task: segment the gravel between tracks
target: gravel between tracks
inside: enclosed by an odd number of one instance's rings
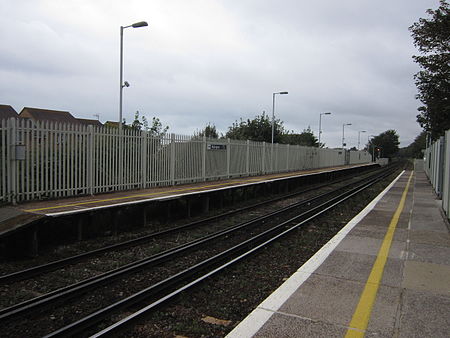
[[[184,293],[139,323],[132,329],[121,334],[131,337],[172,337],[177,335],[189,337],[216,337],[223,336],[242,320],[253,309],[306,261],[338,231],[386,185],[379,183],[361,196],[353,198],[337,211],[332,212],[318,220],[312,222],[276,243],[266,248],[243,263],[239,263],[217,276],[212,277],[205,283],[191,291]],[[57,327],[65,322],[65,313],[57,311],[49,317],[47,325]],[[110,294],[113,299],[114,295],[122,297],[125,292],[115,288]],[[12,329],[7,336],[20,336],[26,332]],[[204,320],[208,315],[215,324],[208,323]],[[73,306],[72,313],[78,312],[77,307]]]
[[[310,223],[270,246],[265,248],[250,258],[229,268],[223,273],[212,277],[206,282],[188,292],[185,292],[136,324],[135,327],[119,334],[123,337],[223,337],[230,331],[260,303],[266,298],[329,240],[356,214],[361,210],[393,180],[394,174],[390,178],[375,185],[367,191],[349,200],[336,210],[332,211]]]

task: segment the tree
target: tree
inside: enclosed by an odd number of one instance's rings
[[[412,143],[406,147],[402,148],[399,150],[399,154],[401,157],[418,158],[423,158],[423,151],[426,147],[426,136],[427,132],[426,131],[422,131],[415,139],[413,143]]]
[[[424,130],[422,133],[417,136],[412,144],[408,146],[411,150],[411,157],[416,158],[423,158],[424,153],[422,152],[425,150],[426,146],[426,138],[427,134]]]
[[[284,134],[282,138],[282,143],[305,146],[316,147],[320,146],[319,145],[318,140],[314,135],[309,125],[308,128],[303,130],[303,132],[299,134],[293,132]]]
[[[139,121],[140,114],[137,110],[134,117],[134,121],[130,125],[126,125],[126,122],[124,118],[123,125],[123,129],[140,130],[147,131],[151,136],[156,137],[160,137],[164,136],[167,132],[169,128],[168,126],[163,127],[163,126],[159,118],[153,116],[151,126],[149,126],[148,119],[143,115]]]
[[[152,123],[150,127],[149,126],[144,124],[145,129],[151,136],[160,138],[164,136],[167,132],[169,130],[169,126],[165,126],[164,128],[159,118],[155,117],[152,118]]]
[[[136,111],[134,118],[134,121],[130,124],[132,125],[126,125],[126,122],[124,118],[123,125],[125,129],[138,130],[142,130],[142,127],[146,125],[148,126],[148,122],[145,117],[146,116],[142,116],[142,123],[139,119],[139,115],[140,115],[139,111]]]
[[[200,131],[195,133],[194,137],[197,138],[203,138],[204,136],[208,138],[219,138],[219,137],[218,133],[214,124],[209,123]]]
[[[267,116],[263,111],[262,115],[257,115],[253,120],[247,119],[247,121],[240,120],[240,122],[236,121],[229,128],[225,136],[228,138],[240,140],[246,140],[271,142],[272,134],[272,125],[268,115]],[[283,125],[283,122],[278,119],[274,120],[274,143],[280,143],[283,135],[285,133]]]
[[[449,82],[450,74],[450,25],[449,6],[445,0],[440,0],[440,7],[436,10],[428,9],[427,14],[431,17],[428,19],[420,19],[409,28],[412,34],[414,40],[414,44],[422,55],[412,57],[420,65],[421,69],[415,76],[415,82],[419,92],[416,98],[420,100],[424,105],[418,108],[420,114],[416,116],[418,122],[424,130],[430,133],[433,140],[437,139],[441,135],[450,128],[450,86]]]
[[[399,149],[399,136],[395,130],[388,130],[374,137],[373,137],[367,146],[368,151],[372,154],[374,147],[377,153],[379,151],[380,156],[390,158],[397,154]]]

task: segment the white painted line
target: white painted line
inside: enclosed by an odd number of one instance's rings
[[[292,295],[324,261],[354,227],[367,215],[392,187],[404,173],[403,171],[376,197],[357,215],[351,220],[328,242],[275,291],[267,298],[226,336],[228,338],[241,338],[254,336],[270,318]]]
[[[332,172],[345,170],[351,168],[341,168],[343,169],[321,171],[313,173],[309,173],[290,176],[266,180],[240,184],[231,185],[223,187],[206,190],[201,190],[190,192],[181,193],[172,195],[167,195],[156,197],[142,199],[125,202],[118,203],[105,205],[96,207],[89,207],[77,206],[81,209],[58,212],[50,213],[46,213],[45,216],[54,217],[74,214],[115,207],[126,206],[143,203],[150,201],[162,200],[167,199],[190,195],[207,193],[229,189],[234,188],[242,187],[259,184],[268,183],[276,181],[288,179],[314,175],[327,173]],[[369,164],[361,165],[362,166],[366,166]],[[197,188],[201,189],[202,185]]]
[[[268,310],[258,307],[252,311],[250,315],[248,316],[236,327],[225,337],[227,338],[239,338],[250,337],[254,335],[270,318],[273,314],[273,312]]]

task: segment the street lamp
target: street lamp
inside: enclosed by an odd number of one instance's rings
[[[135,28],[143,27],[148,26],[148,23],[144,21],[141,21],[128,26],[121,26],[120,29],[120,87],[119,120],[119,129],[121,132],[122,128],[122,112],[123,92],[123,88],[124,86],[129,87],[129,83],[127,82],[123,82],[123,30],[130,27]]]
[[[286,91],[281,91],[283,92],[279,92],[273,93],[273,98],[272,115],[272,125],[271,142],[273,146],[274,140],[274,120],[275,102],[275,96],[276,94],[285,95],[289,93]]]
[[[321,132],[322,134],[321,125],[321,116],[324,115],[331,115],[331,112],[326,112],[324,113],[320,113],[319,120],[319,131],[318,138],[319,148],[320,148]]]
[[[374,144],[372,144],[372,138],[376,136],[374,135],[368,135],[368,140],[369,146],[372,146],[372,162],[374,162],[375,161],[374,156]],[[369,151],[371,150],[369,149],[368,149]]]
[[[361,130],[363,131],[358,131],[358,148],[357,148],[359,151],[360,147],[360,134],[363,133],[368,132],[365,130]]]
[[[342,130],[342,148],[343,150],[345,145],[344,130],[345,126],[349,126],[353,124],[349,123],[346,123],[346,125],[344,122]]]

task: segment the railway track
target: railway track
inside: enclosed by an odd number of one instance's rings
[[[249,205],[212,216],[190,222],[136,238],[85,252],[75,255],[28,268],[3,275],[0,275],[0,284],[15,282],[41,275],[42,274],[69,266],[88,259],[109,252],[121,250],[147,243],[155,239],[165,236],[175,234],[183,230],[187,230],[217,221],[231,216],[250,211],[254,209],[299,196],[326,187],[350,180],[349,176],[345,176],[333,181],[320,184],[315,184],[309,187],[287,194]],[[363,173],[370,174],[373,170]]]
[[[134,314],[102,331],[99,335],[106,335],[135,319],[174,295],[199,282],[270,243],[330,209],[383,178],[392,172],[374,175],[370,180],[361,180],[353,183],[353,187],[345,190],[341,188],[291,205],[257,218],[234,226],[166,251],[145,259],[67,287],[2,310],[0,314],[0,322],[10,321],[20,316],[29,316],[29,314],[52,306],[56,303],[62,303],[98,288],[117,279],[177,258],[201,247],[210,246],[219,239],[227,238],[228,247],[223,250],[212,250],[208,257],[178,271],[141,290],[119,300],[113,303],[56,330],[47,336],[61,336],[74,335],[103,320],[120,309],[127,308],[140,302],[144,299],[153,299],[152,303]],[[248,230],[257,226],[259,231]],[[238,233],[233,241],[231,236]]]

